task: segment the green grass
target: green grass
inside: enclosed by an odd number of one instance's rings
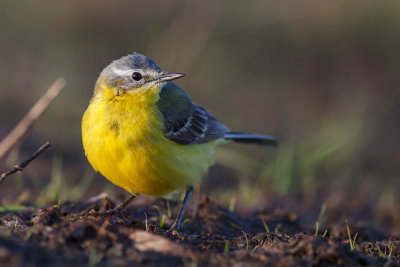
[[[224,251],[224,255],[227,256],[229,252],[229,240],[226,240],[225,242]]]
[[[328,231],[326,230],[325,230],[322,236],[323,238],[326,237]]]
[[[317,237],[319,233],[319,229],[320,227],[318,222],[319,221],[315,222],[315,231],[314,236]],[[326,228],[324,232],[322,235],[323,238],[326,237],[326,236],[328,232],[328,231]]]
[[[30,207],[19,205],[4,205],[0,206],[0,212],[11,212],[20,211],[28,209],[32,209],[32,207]]]
[[[325,213],[326,213],[327,205],[326,203],[323,203],[321,207],[320,212],[318,217],[317,222],[319,226],[322,226],[323,221]]]
[[[388,260],[390,260],[392,256],[393,248],[393,242],[392,240],[390,250],[388,255],[387,253],[387,249],[386,245],[385,248],[383,252],[382,251],[379,245],[377,241],[376,244],[378,252],[379,257],[384,258]]]
[[[264,219],[262,219],[262,222],[264,227],[266,231],[266,233],[270,233],[270,230]]]
[[[355,247],[356,237],[357,239],[358,232],[357,232],[352,239],[350,231],[347,221],[346,223],[346,227],[349,241],[351,251],[353,251]]]
[[[34,231],[35,231],[35,226],[32,226],[26,234],[24,238],[25,243],[26,242],[29,241],[32,236]]]
[[[318,222],[319,221],[315,222],[315,234],[313,235],[317,236],[319,231],[319,223]]]
[[[365,132],[367,111],[371,108],[368,92],[364,87],[354,91],[354,96],[351,97],[344,94],[337,97],[336,101],[332,102],[328,110],[320,119],[320,127],[307,135],[300,139],[290,138],[284,138],[277,148],[276,152],[267,151],[271,159],[262,167],[257,180],[262,181],[264,186],[273,189],[273,192],[278,195],[284,195],[301,190],[311,200],[320,182],[326,182],[337,181],[337,174],[339,170],[342,173],[351,173],[352,169],[353,163],[362,157],[362,148],[366,146],[374,130],[377,126],[372,124],[368,124],[369,130],[368,134]],[[318,221],[321,228],[324,214],[326,210],[326,204],[323,204]],[[246,163],[256,161],[252,160],[243,161]],[[242,173],[245,175],[251,175],[250,172]],[[346,177],[344,174],[339,177]]]
[[[165,220],[165,216],[162,212],[160,208],[161,207],[156,206],[158,205],[153,205],[154,208],[158,211],[159,215],[159,226],[161,229],[164,225]]]
[[[167,210],[167,214],[168,218],[172,218],[172,211],[171,206],[169,200],[166,201]]]
[[[319,230],[322,225],[325,213],[326,213],[327,206],[326,203],[323,203],[320,210],[317,221],[315,223],[315,236],[317,236],[319,232]],[[322,237],[324,237],[326,235],[327,231],[326,229]]]
[[[282,225],[282,223],[278,223],[275,228],[274,231],[276,233],[278,233]]]

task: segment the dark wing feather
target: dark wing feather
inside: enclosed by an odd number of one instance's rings
[[[212,117],[208,111],[200,106],[193,103],[190,98],[180,87],[173,83],[169,82],[165,84],[160,93],[160,99],[158,103],[158,107],[162,114],[164,119],[164,132],[165,137],[177,143],[187,145],[209,142],[224,137],[229,131],[229,129],[213,117]]]

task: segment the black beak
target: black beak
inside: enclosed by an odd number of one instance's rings
[[[162,82],[171,81],[185,76],[185,74],[183,73],[166,72],[162,72],[158,79],[157,78],[157,82]]]

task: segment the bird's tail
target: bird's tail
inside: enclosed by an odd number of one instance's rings
[[[279,139],[275,137],[262,135],[255,134],[251,134],[239,132],[229,132],[225,134],[224,138],[228,140],[232,140],[236,142],[263,145],[277,146],[279,141]]]

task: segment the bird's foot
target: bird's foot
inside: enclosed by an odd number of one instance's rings
[[[176,223],[174,223],[167,231],[167,233],[173,235],[171,236],[176,236],[180,239],[182,240],[184,239],[197,237],[198,235],[195,234],[189,235],[179,232],[179,228],[178,228]]]
[[[173,224],[167,231],[168,234],[171,234],[179,229],[177,221],[175,220]]]
[[[169,234],[175,235],[179,237],[181,239],[195,237],[198,235],[188,235],[180,233],[179,232],[180,227],[183,216],[185,210],[189,200],[192,194],[193,190],[193,186],[188,186],[187,190],[186,188],[186,193],[181,207],[179,211],[178,215],[175,220],[173,224],[167,232]]]
[[[92,216],[101,217],[107,217],[112,218],[111,221],[114,225],[115,224],[118,222],[118,219],[122,219],[125,223],[131,224],[133,220],[129,220],[125,215],[125,211],[119,206],[117,206],[117,207],[110,210],[100,212],[100,211],[91,210],[88,215]]]
[[[194,234],[189,234],[191,235],[185,234],[184,233],[177,231],[179,230],[172,230],[171,232],[167,231],[167,233],[171,234],[172,236],[176,236],[180,239],[182,240],[192,238],[198,237],[200,235]]]
[[[133,199],[137,197],[137,195],[132,195],[122,203],[114,208],[113,209],[101,212],[99,211],[91,210],[88,215],[95,216],[113,217],[112,222],[112,223],[116,224],[119,218],[120,218],[125,222],[129,224],[132,223],[132,220],[129,220],[125,215],[124,209]]]

